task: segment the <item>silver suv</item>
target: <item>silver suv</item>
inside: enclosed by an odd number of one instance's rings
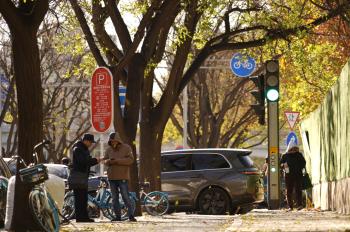
[[[239,149],[199,149],[179,150],[162,152],[162,171],[161,178],[163,191],[168,193],[172,210],[181,211],[199,211],[204,214],[224,214],[228,212],[232,214],[239,211],[247,211],[247,209],[251,209],[253,205],[262,202],[264,198],[264,192],[259,170],[254,166],[252,161],[249,156],[252,151]]]

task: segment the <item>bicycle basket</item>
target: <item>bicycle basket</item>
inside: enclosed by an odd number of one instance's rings
[[[46,166],[42,164],[39,164],[28,168],[20,169],[19,172],[20,177],[22,182],[26,184],[33,185],[39,184],[43,182],[48,179],[48,173],[47,168]]]

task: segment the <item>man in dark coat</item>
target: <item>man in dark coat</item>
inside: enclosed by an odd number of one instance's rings
[[[90,167],[95,165],[100,162],[100,158],[92,158],[88,148],[94,143],[96,143],[92,134],[84,134],[81,140],[77,141],[73,146],[73,159],[72,170],[74,171],[86,173],[86,179],[89,175]],[[73,188],[74,195],[75,199],[75,204],[76,222],[94,222],[94,220],[89,218],[87,210],[88,194],[88,187],[84,188]]]
[[[305,168],[306,162],[303,156],[299,151],[299,147],[293,146],[295,147],[290,148],[287,153],[283,155],[281,161],[281,165],[284,169],[285,173],[285,179],[287,190],[287,199],[290,210],[294,209],[293,208],[293,190],[295,189],[296,198],[298,210],[303,209],[302,202],[302,189],[303,169]]]

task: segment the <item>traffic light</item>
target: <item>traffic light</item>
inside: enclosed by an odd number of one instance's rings
[[[266,98],[268,102],[277,102],[279,99],[279,65],[278,60],[268,60],[267,62],[266,60],[265,71],[265,79],[266,83],[265,84]]]
[[[257,89],[250,91],[250,92],[254,97],[256,100],[256,104],[251,105],[259,119],[259,124],[264,125],[265,123],[265,92],[264,88],[265,86],[264,75],[262,74],[258,76],[253,76],[248,79],[252,80],[257,88]]]

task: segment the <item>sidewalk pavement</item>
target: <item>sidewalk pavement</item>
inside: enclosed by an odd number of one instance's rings
[[[138,221],[134,222],[125,221],[121,222],[112,222],[104,220],[93,223],[72,223],[63,227],[61,231],[62,232],[94,231],[99,232],[121,231],[136,232],[184,232],[188,231],[191,232],[207,232],[220,231],[224,232],[229,222],[231,222],[233,216],[219,215],[201,215],[180,213],[176,213],[171,215],[167,215],[160,217],[148,216],[136,217]]]
[[[150,231],[163,232],[227,232],[239,231],[242,232],[265,231],[301,231],[346,231],[350,232],[350,215],[342,215],[328,211],[322,212],[315,210],[305,210],[288,212],[284,210],[272,210],[261,209],[254,210],[247,214],[230,216],[228,215],[202,215],[179,213],[157,217],[147,216],[137,217],[138,221],[135,223],[126,221],[124,222],[114,223],[104,220],[94,223],[73,223],[62,228],[62,232],[90,231],[103,232],[116,231],[139,232],[146,232]]]
[[[243,232],[264,231],[314,231],[350,231],[350,215],[343,215],[328,211],[308,210],[294,211],[288,212],[285,210],[270,210],[265,209],[261,210],[254,210],[246,215],[234,216],[234,222],[224,231],[228,232],[237,231]]]

